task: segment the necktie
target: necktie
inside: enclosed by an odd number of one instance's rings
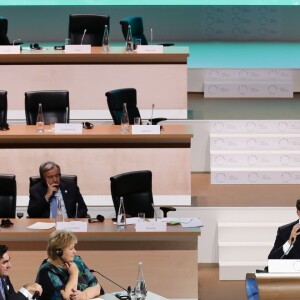
[[[52,196],[51,199],[50,204],[51,216],[52,218],[56,218],[57,214],[57,199],[56,199],[57,197],[56,196]]]
[[[6,298],[4,288],[2,279],[0,279],[0,299],[2,300],[6,300]]]

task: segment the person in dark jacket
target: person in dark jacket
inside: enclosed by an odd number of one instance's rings
[[[81,194],[79,188],[75,182],[70,180],[61,180],[61,171],[60,166],[55,163],[56,162],[47,161],[40,166],[39,170],[41,181],[30,188],[29,197],[30,197],[27,211],[30,218],[56,218],[58,204],[61,206],[64,217],[71,218],[76,218],[74,217],[82,218],[87,217],[87,207]]]
[[[17,300],[34,299],[31,297],[42,294],[42,288],[40,284],[34,283],[26,284],[17,292],[15,292],[14,288],[10,280],[9,275],[9,271],[12,266],[10,261],[10,257],[8,253],[8,247],[5,245],[0,245],[0,299],[13,300]]]

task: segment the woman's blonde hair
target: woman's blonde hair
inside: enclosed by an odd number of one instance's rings
[[[47,254],[49,258],[54,259],[62,255],[58,255],[57,252],[62,251],[67,247],[72,244],[76,244],[77,242],[77,237],[72,232],[64,230],[57,230],[50,234],[48,241]]]

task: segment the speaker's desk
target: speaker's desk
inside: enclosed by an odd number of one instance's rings
[[[150,118],[152,105],[155,104],[155,117],[166,117],[172,119],[177,119],[187,118],[187,60],[189,53],[189,47],[164,47],[163,53],[126,53],[124,47],[111,47],[110,53],[103,53],[101,47],[92,47],[91,54],[68,54],[61,50],[54,50],[52,46],[45,50],[22,50],[20,54],[0,54],[0,75],[1,89],[8,90],[9,104],[9,118],[24,119],[24,93],[31,90],[52,89],[61,89],[70,91],[71,119],[111,119],[107,106],[105,94],[109,90],[127,87],[137,88],[138,104],[143,119]]]
[[[269,300],[284,299],[289,300],[294,299],[298,299],[300,294],[300,274],[294,273],[248,273],[245,278],[251,278],[256,279],[258,287],[259,297],[260,300]]]
[[[148,289],[167,298],[186,299],[198,299],[198,278],[197,245],[200,228],[183,228],[179,226],[167,226],[167,232],[135,232],[134,225],[128,225],[124,231],[119,231],[111,220],[106,220],[102,223],[96,223],[88,224],[88,232],[75,233],[79,241],[76,249],[89,268],[97,270],[126,288],[130,285],[134,285],[136,279],[139,260],[144,263],[144,275],[146,279]],[[52,222],[48,219],[13,219],[14,226],[8,229],[0,228],[0,240],[9,246],[13,266],[11,270],[11,276],[16,287],[35,279],[36,273],[42,259],[46,258],[46,250],[48,235],[55,229],[45,230],[31,230],[26,227],[38,221]],[[103,278],[98,277],[106,292],[111,292],[119,289]]]
[[[49,160],[57,162],[61,166],[63,174],[78,174],[78,184],[88,206],[111,206],[112,202],[110,190],[110,177],[123,172],[147,169],[152,170],[153,176],[153,183],[154,201],[156,205],[191,205],[191,172],[190,165],[191,127],[184,125],[164,125],[164,130],[159,134],[144,135],[122,134],[120,126],[112,125],[95,125],[93,129],[84,129],[83,134],[55,134],[47,132],[40,134],[36,133],[35,126],[17,125],[11,125],[9,131],[0,131],[0,150],[1,172],[16,174],[18,196],[24,196],[19,204],[27,207],[28,201],[29,176],[37,175],[39,166],[43,162]]]

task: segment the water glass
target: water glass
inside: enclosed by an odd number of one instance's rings
[[[57,118],[55,117],[50,117],[50,130],[51,132],[55,132],[55,123],[57,123]]]
[[[138,215],[138,222],[144,222],[145,220],[145,213],[143,212],[139,212]]]
[[[139,117],[134,117],[134,125],[141,125],[141,118]]]

